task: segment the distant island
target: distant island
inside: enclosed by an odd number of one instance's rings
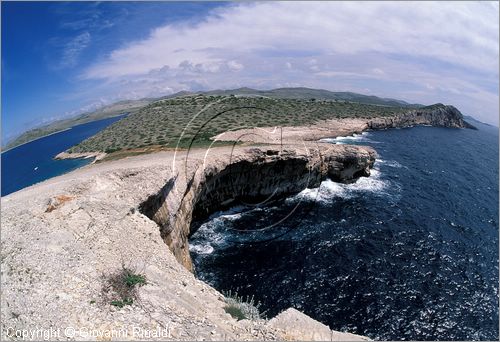
[[[2,149],[7,150],[51,134],[69,129],[72,127],[82,124],[112,117],[118,116],[124,113],[132,113],[136,111],[149,103],[148,99],[143,99],[139,100],[134,100],[120,101],[110,105],[105,106],[95,111],[84,113],[74,117],[53,122],[43,126],[34,128],[27,131],[5,144]]]

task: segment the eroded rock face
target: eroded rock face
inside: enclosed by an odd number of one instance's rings
[[[470,128],[474,129],[476,128],[463,120],[463,117],[459,110],[452,106],[448,105],[438,104],[420,109],[412,110],[394,117],[382,117],[373,119],[368,122],[368,128],[371,129],[401,128],[419,125],[429,125],[439,127],[462,128]]]
[[[306,146],[293,145],[252,148],[232,154],[221,155],[204,165],[184,165],[174,178],[170,179],[159,193],[151,196],[141,206],[141,211],[158,224],[163,238],[181,264],[192,271],[192,265],[188,245],[188,238],[194,231],[193,220],[199,221],[204,219],[214,212],[243,202],[260,203],[278,199],[288,195],[297,193],[305,189],[319,186],[321,182],[327,178],[340,182],[352,182],[362,176],[369,176],[377,153],[370,147],[326,144],[311,144]]]
[[[221,133],[211,139],[221,141],[241,141],[259,143],[279,144],[280,142],[317,141],[321,139],[358,134],[367,130],[375,130],[393,128],[402,128],[422,125],[455,128],[468,128],[475,129],[475,127],[464,121],[463,117],[459,110],[452,106],[446,106],[442,104],[436,104],[434,105],[412,110],[406,109],[402,109],[401,113],[392,116],[373,118],[334,118],[316,123],[309,126],[262,127],[248,128]]]
[[[288,329],[287,320],[280,319],[279,330],[263,320],[236,320],[225,311],[225,297],[215,289],[198,279],[177,261],[182,252],[181,238],[190,224],[184,225],[183,219],[191,220],[193,197],[202,190],[203,170],[210,166],[215,172],[226,167],[232,155],[242,159],[247,154],[240,145],[237,153],[230,153],[231,147],[225,146],[211,150],[207,158],[204,150],[179,151],[176,155],[169,151],[89,165],[2,197],[0,249],[0,320],[5,328],[0,331],[0,340],[16,340],[15,331],[34,331],[55,327],[60,328],[61,334],[50,338],[54,340],[87,340],[104,336],[108,333],[126,331],[128,335],[115,335],[116,339],[165,340],[165,336],[153,333],[168,328],[168,339],[193,341],[224,340],[230,341],[265,340],[300,340],[320,323],[300,317],[302,330]],[[122,309],[112,305],[109,296],[109,277],[125,268],[145,277],[147,284],[137,288],[139,298]],[[173,225],[164,225],[162,234],[176,246],[177,258],[171,253],[158,232],[158,225],[135,209],[151,195],[159,202],[149,208],[162,208],[149,214],[169,217]],[[349,149],[334,149],[331,153],[351,153]],[[74,335],[66,335],[65,328],[72,326]],[[144,335],[133,335],[136,328],[145,331]]]

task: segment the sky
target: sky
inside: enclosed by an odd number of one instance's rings
[[[243,87],[266,89],[281,87],[306,87],[359,93],[399,99],[414,103],[430,104],[439,102],[454,105],[465,114],[498,126],[499,115],[499,2],[212,2],[2,2],[1,29],[2,143],[32,127],[87,111],[121,100],[165,95],[184,90],[194,91]]]

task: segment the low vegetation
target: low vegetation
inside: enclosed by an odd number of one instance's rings
[[[408,109],[404,107],[374,105],[335,100],[272,98],[255,96],[215,95],[189,95],[156,101],[144,107],[137,112],[113,124],[104,130],[68,150],[73,153],[88,152],[101,152],[112,153],[149,148],[170,148],[196,146],[206,146],[212,143],[210,138],[225,131],[246,128],[274,126],[292,126],[309,125],[323,120],[337,118],[370,118],[382,116],[392,116]]]
[[[11,141],[6,145],[1,147],[8,149],[44,136],[67,129],[74,126],[85,123],[115,116],[125,113],[135,113],[147,105],[156,101],[189,96],[193,97],[199,95],[218,97],[236,95],[241,95],[247,97],[256,97],[278,99],[306,100],[314,99],[320,101],[332,101],[384,106],[393,107],[416,108],[422,107],[422,105],[416,104],[412,104],[399,100],[370,96],[349,92],[333,92],[328,90],[299,87],[300,88],[283,88],[268,90],[259,90],[248,88],[241,88],[229,90],[213,90],[200,93],[195,93],[184,91],[156,98],[145,98],[137,100],[126,100],[107,105],[92,112],[84,113],[74,117],[53,122],[48,124],[25,132]],[[166,143],[166,138],[162,140]],[[113,146],[108,148],[112,150]]]
[[[134,301],[138,298],[137,288],[146,284],[146,280],[145,276],[141,275],[126,267],[122,267],[120,270],[110,275],[104,276],[104,283],[102,293],[105,302],[117,307],[121,308],[127,305],[132,305]]]
[[[238,320],[248,319],[251,320],[256,320],[264,318],[264,313],[261,313],[259,308],[261,304],[255,302],[253,297],[249,297],[243,298],[242,296],[238,296],[237,292],[232,293],[230,290],[229,292],[225,293],[225,300],[226,304],[224,310],[228,313],[234,318]]]

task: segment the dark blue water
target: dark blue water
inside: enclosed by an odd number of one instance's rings
[[[96,121],[72,127],[71,129],[44,137],[9,150],[1,154],[1,195],[3,196],[52,177],[60,175],[90,163],[93,159],[79,159],[57,160],[53,159],[57,154],[67,149],[93,135],[121,118],[125,115],[115,117]]]
[[[236,290],[243,296],[254,295],[270,317],[289,307],[294,307],[337,330],[352,332],[383,340],[499,340],[498,292],[498,129],[478,124],[479,131],[426,127],[374,132],[343,141],[373,146],[380,155],[371,177],[360,179],[356,184],[346,185],[325,181],[319,189],[307,190],[272,207],[254,209],[245,213],[238,209],[216,217],[203,225],[191,239],[191,251],[198,276],[220,290]],[[289,214],[295,208],[294,212],[282,225],[257,232],[253,229],[264,228]]]

